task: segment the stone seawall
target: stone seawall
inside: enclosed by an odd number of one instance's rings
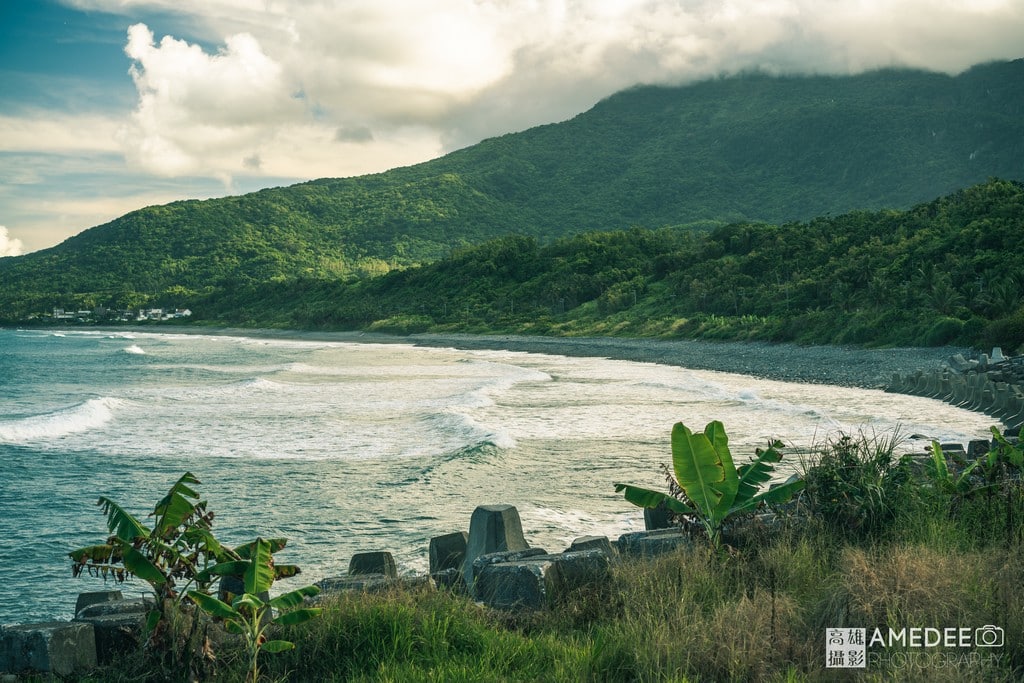
[[[1017,434],[1024,423],[1024,356],[1005,357],[1000,348],[996,346],[990,354],[981,354],[976,358],[968,359],[959,353],[952,356],[938,368],[928,371],[919,370],[910,376],[894,373],[886,391],[937,399],[968,410],[984,413],[1002,422],[1009,434]]]

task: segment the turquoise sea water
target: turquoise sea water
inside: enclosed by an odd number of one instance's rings
[[[142,516],[186,469],[199,476],[220,538],[240,544],[258,535],[289,537],[289,547],[278,557],[302,566],[307,581],[343,574],[353,552],[389,549],[405,573],[425,573],[429,538],[466,528],[473,509],[479,504],[508,503],[518,506],[529,543],[558,552],[580,535],[619,534],[642,527],[642,513],[613,492],[616,481],[662,487],[658,464],[669,462],[668,439],[672,423],[681,420],[695,429],[720,418],[730,434],[734,455],[743,458],[771,437],[802,446],[863,427],[959,441],[985,437],[992,419],[932,401],[874,391],[758,380],[743,376],[630,362],[494,351],[464,351],[403,346],[124,332],[0,330],[0,624],[70,617],[77,592],[103,588],[99,578],[71,578],[67,551],[105,539],[105,520],[95,502],[103,494]],[[128,596],[143,594],[144,586],[132,583],[122,588]]]

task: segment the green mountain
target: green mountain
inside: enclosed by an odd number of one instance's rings
[[[998,345],[1010,352],[1024,346],[1024,263],[1014,256],[1024,237],[1024,183],[994,179],[906,210],[856,211],[838,216],[784,224],[736,223],[705,232],[671,228],[584,233],[542,245],[532,237],[509,235],[461,251],[434,263],[349,283],[301,279],[283,283],[266,283],[218,293],[195,303],[208,320],[229,324],[299,328],[353,328],[392,332],[455,331],[575,335],[661,336],[882,345]]]
[[[488,140],[426,163],[359,178],[326,179],[224,199],[180,202],[142,209],[80,234],[51,249],[0,260],[0,318],[15,319],[56,306],[126,306],[154,300],[184,299],[266,282],[351,279],[436,260],[462,247],[514,232],[546,241],[586,231],[669,226],[708,227],[741,221],[785,222],[858,209],[903,208],[993,177],[1024,179],[1024,60],[978,66],[956,77],[918,71],[886,70],[850,77],[775,77],[752,73],[679,87],[638,87],[612,96],[574,119]]]

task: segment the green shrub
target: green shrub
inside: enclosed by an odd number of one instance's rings
[[[983,346],[1000,346],[1006,350],[1011,350],[1015,351],[1024,347],[1024,312],[1019,312],[1013,315],[989,322],[982,334],[982,340]]]
[[[956,318],[944,317],[936,321],[928,330],[925,334],[923,341],[926,346],[940,346],[948,344],[958,338],[962,331],[964,326],[964,322]]]
[[[844,537],[869,536],[885,532],[897,517],[898,512],[908,504],[907,494],[910,477],[909,467],[894,454],[899,441],[898,434],[894,432],[888,436],[867,435],[862,432],[856,436],[843,434],[814,449],[813,462],[804,461],[805,491],[801,498],[801,507],[828,528]]]
[[[366,331],[400,335],[407,335],[425,332],[433,326],[434,322],[429,316],[417,315],[397,315],[384,319],[375,321],[367,327]]]

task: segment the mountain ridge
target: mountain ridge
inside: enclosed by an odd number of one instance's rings
[[[979,65],[957,76],[920,71],[887,69],[854,76],[773,76],[757,73],[712,79],[681,87],[639,86],[614,94],[569,120],[495,137],[427,162],[366,176],[319,179],[222,199],[181,201],[142,209],[85,231],[50,249],[0,261],[0,317],[14,317],[64,302],[116,306],[176,291],[193,294],[236,284],[296,278],[360,278],[439,259],[457,249],[515,232],[547,241],[587,231],[674,225],[704,228],[740,221],[786,222],[859,209],[905,208],[991,177],[1024,178],[1024,60]]]

